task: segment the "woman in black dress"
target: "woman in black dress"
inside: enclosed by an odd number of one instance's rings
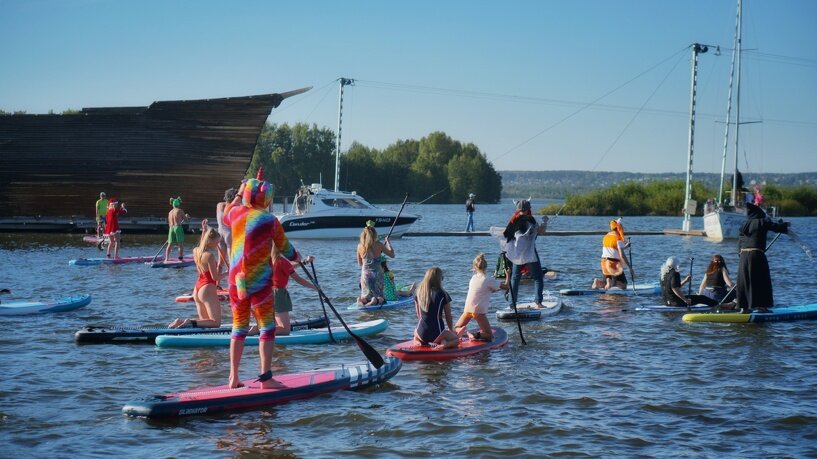
[[[774,306],[772,286],[768,261],[765,254],[768,230],[779,233],[786,233],[791,223],[782,221],[775,222],[771,221],[760,207],[747,203],[747,218],[740,230],[739,240],[740,254],[736,293],[736,299],[737,305],[743,313],[757,312],[766,313]]]

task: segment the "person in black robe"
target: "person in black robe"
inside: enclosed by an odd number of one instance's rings
[[[768,261],[765,254],[768,230],[779,233],[786,233],[791,222],[772,222],[761,208],[752,204],[747,204],[747,219],[741,227],[739,235],[739,243],[740,253],[736,293],[737,306],[744,314],[753,311],[764,313],[769,312],[769,308],[774,307],[772,285]]]

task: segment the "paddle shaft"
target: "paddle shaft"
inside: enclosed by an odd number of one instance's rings
[[[628,265],[631,276],[632,287],[634,295],[638,297],[638,294],[635,286],[636,282],[634,273],[633,264],[632,251],[631,238],[628,238],[627,242],[628,246]]]
[[[732,292],[736,289],[737,285],[737,278],[733,286],[727,293],[724,297],[718,304],[717,306],[721,306],[726,299],[730,296]],[[768,251],[781,235],[783,233],[777,233],[777,234],[769,244],[764,252],[764,253]]]
[[[168,241],[166,240],[151,261],[151,263],[155,262],[156,259],[168,243]],[[167,261],[166,259],[165,261]]]
[[[319,298],[322,308],[325,319],[327,323],[327,328],[331,342],[336,342],[333,336],[330,325],[324,302],[322,297],[319,292]],[[316,273],[313,262],[310,260],[310,267],[313,275],[314,281],[314,285],[318,288],[319,286]]]
[[[369,361],[376,368],[382,367],[385,363],[383,357],[371,345],[361,338],[353,333],[341,316],[332,304],[330,299],[325,294],[306,268],[304,264],[299,259],[299,264],[305,274],[317,289],[319,293],[336,316],[351,338],[353,338],[358,346]]]
[[[507,279],[510,292],[511,292],[512,302],[514,313],[516,320],[522,344],[525,345],[527,344],[524,337],[521,325],[521,321],[518,313],[517,306],[517,298],[512,286],[512,279]],[[510,261],[506,258],[505,262],[506,266]],[[513,277],[512,273],[510,277]]]
[[[690,260],[689,282],[688,285],[688,296],[691,296],[692,282],[692,273],[694,260],[693,256]]]
[[[387,239],[390,237],[405,206],[410,193],[406,193],[405,197],[397,214],[387,235],[386,238]]]

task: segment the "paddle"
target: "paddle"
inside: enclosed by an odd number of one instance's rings
[[[694,257],[691,257],[690,262],[689,282],[688,285],[688,296],[691,295],[692,281],[692,274],[694,259]]]
[[[737,286],[737,280],[734,285],[732,287],[718,304],[715,309],[719,311],[719,308],[724,302],[732,293],[736,288]],[[765,252],[767,252],[781,235],[783,233],[777,233],[775,237],[773,238],[772,242],[767,245]]]
[[[516,295],[513,290],[510,284],[511,279],[505,279],[508,283],[511,294],[512,300],[512,304],[520,336],[521,341],[523,345],[527,344],[524,338],[523,331],[522,332],[521,322],[516,305],[517,301]],[[506,258],[505,262],[506,266],[510,261]]]
[[[405,197],[398,212],[386,237],[387,240],[391,235],[396,224],[406,204],[407,200],[409,196],[409,193],[406,193]]]
[[[316,289],[339,320],[342,325],[353,339],[366,357],[373,366],[378,369],[385,364],[383,357],[367,342],[353,333],[332,304],[330,299],[325,294],[306,268],[303,262],[299,261],[300,266],[307,277],[316,287]]]
[[[811,250],[801,239],[798,234],[797,234],[789,227],[787,231],[788,236],[801,247],[801,249],[805,252],[808,257],[810,261],[814,261]]]
[[[636,284],[634,273],[634,270],[632,266],[633,262],[632,253],[631,238],[627,238],[628,252],[628,266],[631,276],[631,280],[633,291],[635,296],[639,296],[638,295],[635,284]]]
[[[157,253],[156,253],[151,261],[151,263],[154,263],[156,259],[168,243],[168,241],[166,240],[161,247]]]
[[[319,292],[319,298],[322,308],[325,319],[327,323],[327,329],[329,334],[330,340],[333,343],[337,341],[334,338],[332,333],[330,324],[324,303],[322,296],[321,296]],[[314,281],[314,286],[319,287],[317,279],[317,275],[314,267],[314,263],[310,259],[310,267],[313,275]]]

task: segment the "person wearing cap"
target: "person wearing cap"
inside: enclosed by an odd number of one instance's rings
[[[107,196],[105,192],[101,192],[99,195],[99,199],[96,201],[95,208],[95,214],[97,233],[97,238],[102,238],[103,236],[105,225],[105,216],[107,212],[109,202]]]
[[[172,208],[168,215],[167,219],[169,228],[165,259],[166,263],[170,258],[170,253],[173,245],[178,245],[179,260],[184,260],[184,231],[183,224],[188,221],[189,217],[181,208],[182,201],[180,197],[170,198],[170,204]]]
[[[476,195],[474,193],[470,193],[468,198],[466,201],[465,205],[467,216],[467,222],[465,232],[473,232],[474,230],[473,214],[475,210],[475,199]]]
[[[513,264],[511,277],[512,308],[516,303],[518,296],[518,289],[522,274],[522,268],[527,267],[529,273],[542,273],[541,262],[535,244],[537,236],[545,234],[548,220],[548,216],[543,216],[542,224],[538,224],[532,215],[530,201],[524,199],[517,202],[517,208],[502,234],[501,248],[505,253],[508,260]],[[538,307],[542,308],[543,292],[543,276],[534,274],[535,288],[535,302]]]
[[[624,253],[624,249],[628,246],[625,240],[623,227],[620,219],[610,221],[610,231],[602,238],[602,252],[600,265],[603,276],[601,279],[594,278],[592,283],[591,288],[596,289],[608,289],[612,288],[627,289],[627,280],[624,270],[624,266],[629,266],[632,274],[632,269]]]

